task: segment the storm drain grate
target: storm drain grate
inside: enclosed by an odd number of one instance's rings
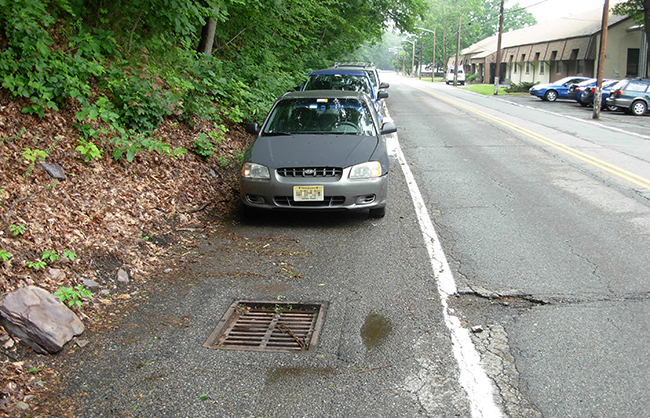
[[[281,352],[294,352],[311,350],[315,349],[320,330],[323,322],[326,308],[326,303],[308,303],[286,302],[280,303],[269,301],[235,301],[230,307],[215,329],[202,347],[215,349]]]

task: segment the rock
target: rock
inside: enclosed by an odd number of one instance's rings
[[[129,283],[129,274],[124,270],[120,268],[117,274],[117,281],[121,283]]]
[[[48,268],[48,273],[53,280],[57,281],[62,280],[64,279],[66,275],[63,271],[63,270],[52,268]]]
[[[84,332],[84,326],[76,314],[63,304],[60,300],[43,289],[33,286],[28,286],[6,294],[0,301],[0,323],[7,331],[21,339],[22,342],[30,346],[37,352],[42,354],[55,353],[61,350],[65,344],[75,336]]]
[[[484,328],[480,325],[479,325],[472,327],[471,330],[474,333],[480,333],[484,331]]]
[[[53,178],[61,180],[65,180],[66,179],[66,175],[64,173],[62,168],[57,164],[40,163],[39,166],[42,168]]]
[[[18,401],[16,404],[17,408],[18,408],[24,411],[28,410],[30,407],[28,404],[22,401]]]
[[[100,285],[99,283],[93,280],[89,279],[83,279],[82,282],[83,286],[91,290],[95,290],[99,289]]]

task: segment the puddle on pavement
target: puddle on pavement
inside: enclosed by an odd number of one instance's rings
[[[334,369],[330,367],[320,368],[287,367],[286,367],[280,367],[282,368],[277,368],[267,373],[266,384],[285,383],[289,380],[299,379],[303,377],[322,377],[332,375],[335,373]]]
[[[391,322],[381,315],[377,314],[371,314],[366,317],[364,325],[362,327],[360,332],[363,343],[367,348],[374,348],[382,344],[384,340],[388,337],[392,329],[392,325]]]

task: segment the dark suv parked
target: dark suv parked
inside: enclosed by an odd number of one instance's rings
[[[607,106],[616,106],[621,109],[626,111],[631,114],[638,116],[644,115],[650,106],[650,78],[636,78],[630,79],[622,80],[612,88],[610,95],[606,100]]]

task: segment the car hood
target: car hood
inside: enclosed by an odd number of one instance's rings
[[[378,146],[378,139],[373,136],[345,135],[293,135],[287,136],[280,135],[276,136],[261,136],[256,139],[250,151],[250,161],[265,165],[271,168],[312,166],[317,167],[346,167],[363,162],[369,161]]]
[[[538,90],[550,87],[555,85],[551,83],[544,83],[542,84],[537,84],[531,87],[532,90]]]

